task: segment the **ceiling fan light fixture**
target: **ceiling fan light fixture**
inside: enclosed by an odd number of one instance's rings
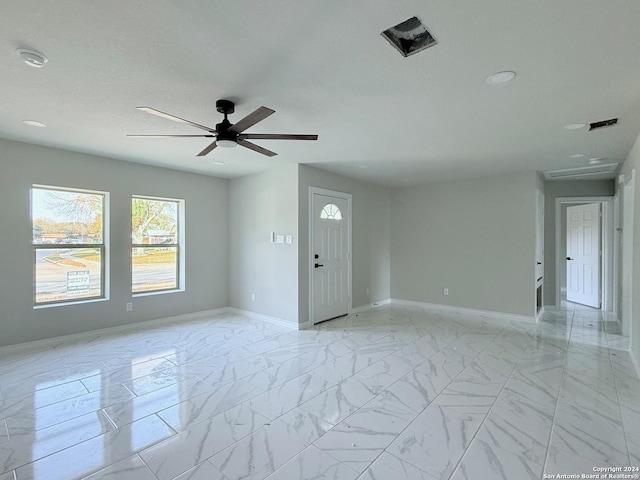
[[[226,139],[219,139],[218,141],[217,139],[217,144],[219,147],[226,148],[233,148],[237,146],[237,144],[235,141]]]

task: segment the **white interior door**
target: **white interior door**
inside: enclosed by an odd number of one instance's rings
[[[313,324],[347,314],[349,310],[350,276],[349,268],[350,240],[349,198],[311,191],[311,197],[311,283],[311,319]]]
[[[567,207],[567,249],[566,253],[567,269],[567,300],[597,308],[600,308],[600,203],[594,203],[583,205]]]

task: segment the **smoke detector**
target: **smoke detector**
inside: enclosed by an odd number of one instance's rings
[[[48,62],[48,58],[43,54],[39,52],[33,50],[25,49],[18,49],[17,52],[22,59],[25,64],[36,68],[40,68]]]

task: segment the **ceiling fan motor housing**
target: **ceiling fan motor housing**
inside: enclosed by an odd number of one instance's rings
[[[220,123],[216,124],[216,128],[218,141],[223,140],[237,141],[238,133],[228,129],[233,125],[226,118]]]
[[[227,115],[234,113],[235,109],[235,105],[234,102],[227,100],[222,99],[216,101],[216,110],[220,113]]]

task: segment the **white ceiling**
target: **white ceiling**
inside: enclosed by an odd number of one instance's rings
[[[622,162],[640,130],[640,7],[638,0],[487,0],[321,1],[279,0],[269,1],[151,0],[90,2],[79,0],[3,0],[0,18],[0,137],[229,178],[249,174],[280,164],[305,163],[382,184],[399,185],[485,175],[584,166],[592,156]],[[254,141],[280,154],[272,159],[243,148],[217,149],[206,157],[195,157],[209,139],[130,139],[125,134],[200,134],[199,130],[138,111],[135,106],[149,106],[212,127],[221,120],[214,103],[222,97],[237,101],[233,123],[263,104],[277,113],[247,131],[251,133],[318,133],[318,142]],[[436,46],[404,59],[379,33],[414,15],[419,17],[439,42]],[[23,65],[15,51],[19,48],[34,48],[48,56],[50,62],[40,70]],[[563,130],[565,124],[603,120],[619,116],[619,126],[593,132]],[[504,87],[486,85],[486,76],[502,70],[516,70],[517,78]],[[24,118],[47,123],[46,129],[23,126]],[[578,152],[586,155],[579,160],[568,157]]]

